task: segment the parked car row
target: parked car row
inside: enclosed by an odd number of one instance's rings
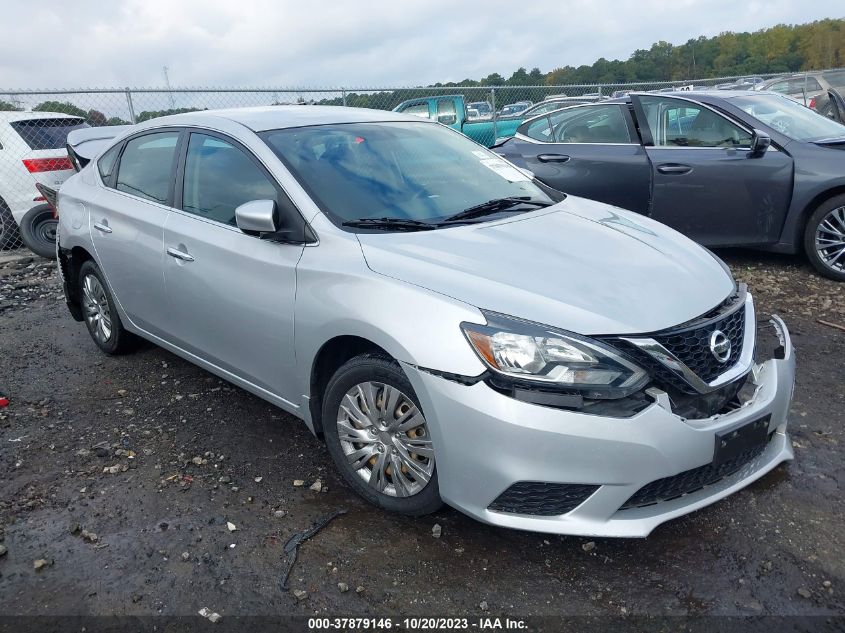
[[[817,100],[825,97],[830,89],[845,89],[845,71],[832,71],[807,72],[784,77],[780,77],[760,82],[754,85],[753,89],[777,92],[797,101],[810,108],[817,109]]]
[[[759,325],[751,294],[716,256],[664,224],[639,214],[551,188],[432,117],[338,107],[288,106],[199,112],[159,118],[95,140],[87,129],[70,133],[80,168],[59,190],[59,261],[68,308],[107,355],[130,352],[137,337],[145,338],[299,417],[325,443],[342,479],[372,505],[412,516],[433,512],[445,502],[486,523],[525,530],[595,536],[647,536],[657,525],[715,502],[750,484],[794,455],[786,427],[796,367],[787,326],[772,314]],[[701,102],[652,95],[559,110],[539,116],[551,126],[542,142],[522,131],[509,145],[534,144],[552,158],[541,164],[565,165],[558,142],[602,145],[610,157],[615,146],[628,150],[618,169],[639,170],[647,187],[651,159],[669,175],[694,178],[681,205],[695,205],[696,195],[724,205],[709,174],[721,176],[686,149],[716,147],[722,160],[760,165],[747,188],[736,175],[728,181],[740,203],[772,195],[772,214],[754,218],[765,230],[773,221],[786,186],[762,172],[792,170],[792,146],[781,136],[757,134]],[[652,142],[636,140],[631,108],[640,108]],[[581,177],[603,165],[596,157],[575,161]],[[648,158],[647,153],[671,147],[678,155]],[[795,113],[796,131],[810,124]]]
[[[499,140],[512,136],[521,122],[528,118],[547,112],[569,106],[600,101],[599,95],[587,95],[580,97],[568,97],[564,96],[549,98],[537,104],[532,105],[528,102],[515,103],[509,114],[494,118],[492,106],[487,102],[472,102],[466,105],[463,95],[438,95],[411,99],[404,101],[395,107],[392,111],[413,115],[441,123],[462,132],[470,138],[481,144],[489,147]],[[507,105],[502,111],[511,107]]]
[[[707,246],[745,246],[785,253],[804,252],[819,273],[839,281],[845,278],[845,126],[778,94],[742,91],[635,93],[627,97],[563,109],[524,121],[514,136],[495,147],[496,152],[514,164],[529,170],[538,180],[561,191],[636,211],[674,228]]]

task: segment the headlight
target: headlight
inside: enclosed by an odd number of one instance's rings
[[[647,373],[612,349],[598,342],[572,333],[494,313],[483,312],[488,322],[487,326],[463,322],[461,326],[468,340],[484,363],[493,371],[519,381],[524,381],[554,389],[574,390],[589,398],[620,398],[637,391],[648,381]]]

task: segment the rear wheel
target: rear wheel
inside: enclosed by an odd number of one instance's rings
[[[82,264],[79,275],[80,301],[85,322],[89,332],[96,345],[105,353],[111,355],[119,355],[132,351],[135,347],[137,340],[135,336],[124,329],[110,292],[101,272],[95,263],[90,260]]]
[[[819,273],[825,276],[838,281],[845,281],[845,195],[841,195],[832,198],[821,205],[810,217],[805,228],[804,243],[805,251],[809,260]]]
[[[375,505],[402,514],[417,516],[434,512],[442,505],[438,487],[434,450],[428,426],[410,382],[396,362],[383,356],[363,355],[350,360],[337,371],[328,384],[323,403],[323,423],[327,447],[344,480],[360,495]]]
[[[36,254],[47,259],[56,259],[56,236],[58,221],[51,207],[45,203],[32,208],[22,218],[20,229],[21,237],[25,245]]]

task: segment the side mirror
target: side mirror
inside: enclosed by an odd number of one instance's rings
[[[242,204],[235,209],[235,217],[238,228],[245,233],[252,234],[273,233],[279,230],[279,216],[276,202],[272,200],[255,200]]]
[[[757,158],[763,156],[771,145],[771,139],[768,134],[760,130],[755,129],[752,136],[750,152],[748,154],[748,158]]]
[[[449,126],[454,125],[457,121],[457,116],[454,114],[446,114],[437,116],[437,121],[442,124]]]

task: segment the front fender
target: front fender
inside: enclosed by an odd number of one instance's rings
[[[298,383],[304,398],[309,397],[311,372],[315,357],[326,342],[339,336],[357,336],[378,345],[399,362],[461,375],[478,375],[484,371],[484,366],[464,337],[459,324],[464,321],[484,323],[485,319],[477,308],[433,291],[375,273],[367,267],[358,240],[348,234],[340,235],[323,231],[320,236],[320,246],[306,247],[297,269],[297,292],[295,314],[295,328]]]

